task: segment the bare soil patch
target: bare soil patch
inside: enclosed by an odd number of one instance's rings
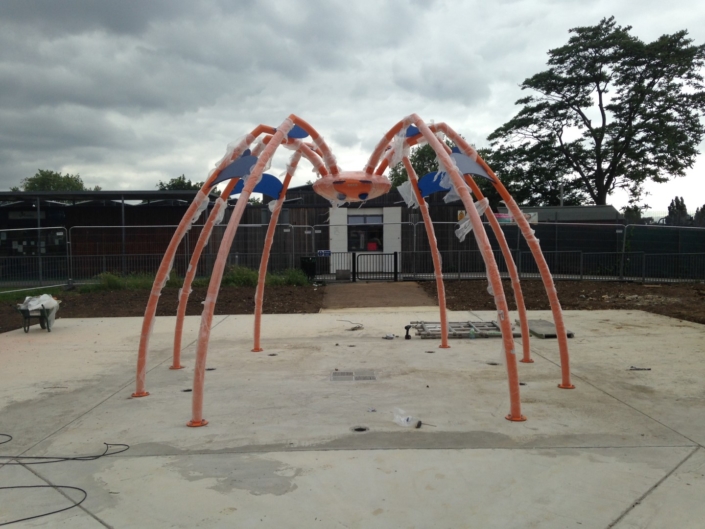
[[[417,282],[399,282],[395,283],[375,282],[357,282],[353,283],[344,283],[330,284],[325,287],[325,294],[323,302],[323,309],[333,309],[383,307],[403,307],[432,306],[437,305],[436,299],[432,297]]]
[[[705,283],[685,283],[652,285],[635,283],[576,281],[556,281],[556,286],[561,306],[567,310],[616,310],[631,309],[640,310],[688,321],[705,324]],[[448,281],[445,285],[447,305],[450,310],[491,310],[495,308],[493,297],[487,292],[487,281],[483,280],[473,281]],[[537,280],[521,280],[521,286],[527,310],[546,310],[551,309],[542,282]],[[508,280],[503,282],[510,310],[516,309],[511,284]],[[437,297],[435,282],[422,282],[422,287],[432,296]]]
[[[62,302],[56,318],[128,317],[133,316],[143,316],[149,295],[149,290],[119,290],[82,293],[69,291],[57,296]],[[283,313],[318,313],[322,305],[324,288],[310,286],[273,286],[265,288],[263,308],[264,314]],[[222,287],[219,293],[215,311],[216,315],[239,314],[254,314],[255,287]],[[15,310],[14,306],[25,298],[24,293],[18,293],[17,300],[0,302],[0,333],[22,328],[22,317]],[[178,305],[178,288],[165,288],[160,298],[157,312],[157,316],[175,316]],[[187,315],[201,315],[207,288],[194,288],[187,305]]]
[[[570,310],[636,309],[698,323],[705,324],[705,283],[691,283],[648,285],[633,283],[574,281],[557,281],[556,285],[562,308]],[[263,313],[318,313],[322,307],[339,308],[435,305],[437,296],[435,281],[417,283],[360,283],[325,286],[292,286],[266,287]],[[62,302],[58,317],[75,318],[143,316],[149,294],[148,290],[119,290],[84,293],[69,291],[57,296]],[[494,310],[494,301],[487,291],[487,282],[483,280],[445,282],[448,308],[452,310]],[[222,287],[216,306],[216,314],[253,314],[255,287]],[[542,283],[535,280],[523,280],[521,284],[528,310],[546,310],[550,308]],[[16,300],[0,302],[0,333],[21,328],[22,319],[13,306],[24,299],[24,293],[18,293]],[[161,316],[175,316],[178,304],[178,288],[165,288],[161,296],[157,314]],[[187,308],[187,315],[201,315],[206,288],[193,289]],[[516,309],[510,282],[505,280],[504,285],[510,309]],[[329,291],[326,302],[323,295]]]

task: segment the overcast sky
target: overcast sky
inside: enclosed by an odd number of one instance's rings
[[[261,123],[277,126],[290,113],[296,113],[314,125],[331,144],[343,169],[360,169],[380,136],[396,121],[414,111],[426,120],[445,121],[478,146],[486,145],[486,136],[516,113],[514,103],[522,94],[518,86],[525,78],[545,68],[547,50],[567,43],[569,27],[597,24],[601,18],[614,15],[619,25],[632,25],[634,34],[646,41],[686,28],[697,44],[705,42],[705,2],[672,0],[571,0],[495,1],[275,0],[104,0],[1,0],[0,5],[0,189],[7,190],[40,168],[80,174],[87,186],[99,185],[104,189],[155,189],[156,183],[183,174],[195,181],[203,181],[228,144]],[[651,187],[647,203],[663,211],[674,195],[683,195],[690,210],[705,203],[705,153],[685,179]],[[294,184],[313,178],[309,165],[302,163]],[[278,175],[290,153],[284,152],[276,159],[272,173]],[[615,195],[611,202],[620,208],[627,200]]]

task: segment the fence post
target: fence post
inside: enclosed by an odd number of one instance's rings
[[[38,266],[39,282],[40,286],[43,286],[43,273],[42,268],[41,245],[41,220],[40,201],[37,197],[37,243],[36,250],[38,258]]]
[[[646,259],[647,255],[644,253],[642,253],[642,283],[645,283],[646,271]]]
[[[522,273],[521,250],[520,252],[519,248],[516,253],[517,255],[516,261],[517,271],[519,279],[521,279]]]
[[[126,274],[126,243],[125,220],[125,209],[124,196],[121,196],[121,225],[122,223],[121,238],[122,245],[121,249],[122,257],[121,261],[122,267],[122,275],[125,276]]]
[[[352,281],[355,282],[357,281],[357,256],[355,252],[352,252]]]
[[[583,279],[584,270],[583,269],[583,262],[584,264],[583,257],[583,253],[584,252],[580,251],[580,281],[584,280]]]
[[[289,229],[291,234],[291,255],[293,266],[294,268],[296,265],[296,261],[295,257],[296,257],[295,245],[296,241],[295,236],[295,230],[293,225],[289,225]]]
[[[398,282],[398,253],[395,251],[393,255],[394,265],[394,282]]]
[[[73,284],[73,250],[72,243],[71,239],[72,235],[71,231],[73,227],[68,230],[64,227],[64,230],[67,243],[68,274],[69,276],[68,280],[68,284],[71,285]]]
[[[626,239],[627,231],[630,225],[625,225],[623,228],[623,237],[621,253],[620,260],[620,280],[624,280],[624,263],[626,244]]]
[[[416,241],[416,228],[417,224],[415,222],[413,225],[413,236],[412,259],[413,264],[412,267],[413,280],[417,280],[416,267],[417,254]]]

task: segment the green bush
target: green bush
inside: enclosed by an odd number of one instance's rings
[[[209,286],[210,281],[210,277],[203,277],[201,278],[195,278],[192,282],[192,287],[195,288],[205,288]]]
[[[79,288],[79,292],[110,291],[127,289],[132,290],[147,290],[152,288],[155,276],[148,274],[131,274],[124,277],[108,272],[97,275],[98,283],[83,285]],[[226,268],[221,282],[221,286],[248,287],[256,287],[258,279],[258,271],[249,268],[240,266],[231,266]],[[308,284],[307,276],[299,269],[291,269],[275,274],[266,274],[266,286],[282,286],[286,285],[301,286]],[[179,288],[183,286],[183,278],[173,271],[165,286],[171,288]],[[199,288],[209,287],[210,277],[202,277],[193,280],[192,287]]]
[[[267,285],[291,285],[297,287],[301,287],[308,284],[308,278],[300,268],[290,268],[279,273],[267,277]],[[278,278],[272,282],[270,279],[270,278]],[[281,280],[281,283],[276,282]]]
[[[241,266],[234,266],[226,268],[221,284],[224,286],[234,286],[241,287],[245,286],[254,287],[257,285],[258,277],[257,271]]]

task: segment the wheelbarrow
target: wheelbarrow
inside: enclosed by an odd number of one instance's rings
[[[26,298],[24,302],[16,305],[16,310],[23,316],[23,328],[25,333],[28,333],[33,319],[38,319],[41,329],[45,329],[50,333],[57,310],[58,311],[60,301],[55,299],[48,295],[41,295],[43,296],[32,298]]]
[[[49,319],[48,311],[42,305],[39,309],[31,310],[16,307],[16,309],[23,317],[23,328],[25,333],[28,333],[31,325],[31,319],[33,318],[38,319],[41,329],[45,329],[49,332],[51,332],[51,325]]]

